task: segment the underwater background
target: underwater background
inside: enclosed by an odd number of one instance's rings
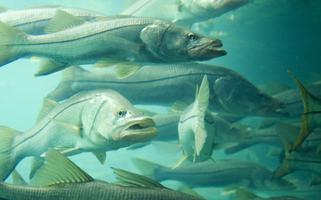
[[[226,67],[234,70],[242,75],[255,85],[260,87],[268,93],[274,83],[295,89],[295,84],[286,71],[290,70],[304,82],[310,83],[321,79],[321,69],[320,65],[321,59],[321,1],[315,0],[256,0],[241,8],[214,19],[210,26],[205,29],[200,30],[202,34],[220,38],[224,44],[224,48],[228,53],[228,55],[206,62],[212,64]],[[20,59],[0,68],[0,88],[1,94],[0,112],[0,124],[22,131],[31,127],[35,122],[45,96],[56,87],[60,79],[61,74],[57,73],[42,77],[34,77],[38,64],[30,59]],[[122,168],[138,172],[130,163],[132,157],[146,158],[165,165],[173,165],[181,156],[180,151],[176,151],[178,145],[172,144],[168,147],[161,144],[155,144],[135,150],[122,149],[115,151],[107,152],[107,161],[105,165],[101,165],[93,155],[87,153],[71,157],[79,166],[95,178],[110,181],[114,180],[110,166]],[[119,13],[128,6],[128,2],[120,0],[27,0],[1,0],[0,5],[10,9],[21,9],[35,6],[48,5],[59,5],[69,7],[87,9],[97,11],[106,15],[113,15]],[[228,158],[251,159],[265,164],[272,170],[278,166],[278,161],[271,158],[265,159],[268,146],[258,145],[250,149],[242,151]],[[229,199],[221,188],[203,188],[195,190],[208,199]],[[29,171],[29,159],[25,159],[17,168],[26,178]],[[173,181],[166,181],[165,184],[174,188],[179,186]],[[223,153],[216,153],[216,158],[227,158]],[[152,107],[154,109],[167,110],[159,107]],[[194,27],[197,33],[198,28]]]

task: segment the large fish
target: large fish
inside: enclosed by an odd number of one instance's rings
[[[192,63],[185,63],[181,64],[165,64],[145,65],[132,75],[122,79],[115,77],[115,73],[111,73],[109,69],[99,69],[88,71],[73,67],[68,69],[65,73],[62,80],[56,89],[47,96],[57,101],[65,99],[78,92],[100,88],[110,88],[118,91],[126,96],[129,100],[135,104],[154,104],[166,106],[171,106],[178,101],[185,101],[187,105],[193,102],[194,94],[197,85],[201,83],[203,76],[207,74],[210,92],[209,108],[212,110],[217,110],[244,115],[283,116],[287,113],[282,112],[282,105],[276,100],[258,90],[254,85],[237,73],[229,69],[212,65]]]
[[[186,0],[165,0],[165,4],[163,0],[139,0],[134,3],[122,12],[122,14],[138,16],[151,16],[168,20],[174,21],[174,22],[187,27],[191,27],[195,23],[200,22],[218,17],[224,14],[237,9],[245,5],[251,1],[249,0]],[[165,12],[168,14],[161,14]]]
[[[252,188],[259,188],[280,189],[282,188],[293,189],[293,184],[283,179],[272,179],[272,172],[266,168],[256,163],[245,161],[231,160],[215,161],[217,162],[209,161],[184,166],[174,169],[166,167],[147,161],[136,158],[133,161],[135,165],[139,168],[144,175],[149,176],[158,181],[171,180],[175,180],[180,181],[192,187],[218,187],[232,185],[241,185]]]
[[[143,116],[141,112],[135,109],[130,102],[118,93],[111,90],[95,90],[93,91],[80,93],[67,100],[60,105],[52,106],[56,103],[48,103],[44,107],[39,120],[32,128],[23,133],[6,127],[1,127],[0,132],[0,179],[4,180],[22,159],[29,156],[39,157],[50,148],[54,148],[67,155],[72,155],[84,152],[93,152],[102,163],[105,160],[107,151],[129,146],[137,142],[143,142],[148,140],[156,135],[156,130],[153,122],[151,118]]]
[[[172,23],[152,18],[123,17],[89,23],[85,23],[80,26],[77,20],[77,26],[57,32],[54,30],[65,26],[66,21],[70,27],[68,15],[59,15],[60,19],[55,20],[56,24],[51,24],[53,33],[42,35],[28,35],[19,30],[0,22],[0,66],[7,64],[19,58],[33,56],[46,58],[36,75],[44,75],[55,72],[75,64],[91,64],[99,62],[100,65],[108,65],[112,62],[180,62],[208,60],[217,57],[225,55],[226,51],[218,49],[223,45],[219,39],[211,39],[197,34],[176,26]]]
[[[126,170],[114,169],[118,179],[127,185],[114,184],[102,181],[95,180],[71,161],[59,153],[53,150],[49,150],[45,157],[45,163],[37,172],[35,176],[32,180],[30,186],[26,185],[14,185],[2,183],[0,185],[0,199],[13,200],[34,200],[38,199],[55,200],[86,200],[90,199],[109,200],[131,200],[144,199],[167,200],[201,200],[201,198],[182,193],[169,189],[154,181],[145,177],[125,171]]]
[[[68,8],[58,6],[56,7],[46,7],[32,8],[20,10],[7,10],[0,13],[0,21],[23,31],[29,34],[34,34],[36,35],[45,33],[47,27],[58,14],[59,16],[59,11],[63,11],[81,19],[87,21],[93,20],[98,17],[102,17],[103,15],[98,13],[94,11],[90,11],[82,9]]]

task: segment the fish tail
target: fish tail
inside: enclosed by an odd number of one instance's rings
[[[23,32],[2,22],[0,22],[0,66],[2,66],[11,62],[21,57],[20,51],[21,53],[21,44],[26,44],[27,39],[27,35]],[[20,47],[17,46],[19,45]]]
[[[17,160],[12,146],[14,141],[15,136],[16,136],[19,132],[13,129],[7,127],[1,126],[0,127],[0,180],[5,180],[10,174],[14,169],[17,163]]]
[[[296,150],[301,146],[305,139],[309,136],[313,129],[321,125],[321,120],[319,119],[321,114],[321,99],[320,99],[316,97],[307,90],[300,80],[293,76],[293,78],[295,81],[300,91],[301,95],[302,103],[303,101],[304,111],[302,116],[301,125],[301,130],[299,135],[294,143],[292,149],[291,147],[291,151],[295,151]]]
[[[158,170],[165,167],[153,162],[149,161],[139,158],[133,158],[132,160],[135,167],[139,169],[143,175],[149,177],[153,179],[156,179],[157,174],[156,174]],[[159,179],[158,181],[160,181]]]

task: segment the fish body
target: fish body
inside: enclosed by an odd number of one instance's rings
[[[220,16],[224,14],[237,9],[249,3],[249,0],[222,0],[218,1],[208,0],[182,0],[176,1],[170,0],[166,0],[166,2],[158,0],[141,0],[136,2],[128,8],[123,11],[122,14],[137,16],[151,16],[163,19],[172,21],[182,26],[190,28],[193,24],[215,18]],[[164,11],[168,13],[165,15],[163,15]]]
[[[99,152],[104,155],[106,151],[128,146],[137,142],[145,141],[156,135],[156,131],[153,120],[145,116],[133,107],[131,103],[117,92],[110,90],[96,90],[94,91],[80,93],[67,100],[63,103],[52,108],[46,113],[43,116],[32,128],[23,133],[5,127],[1,127],[1,131],[2,135],[5,139],[0,143],[0,159],[1,165],[6,167],[1,168],[0,174],[2,180],[6,178],[18,163],[24,158],[30,156],[39,157],[50,148],[54,148],[67,155],[72,155],[84,152]]]
[[[168,189],[157,189],[133,187],[126,187],[108,183],[100,181],[91,181],[93,182],[85,183],[63,184],[55,186],[45,187],[17,186],[16,185],[2,184],[0,186],[0,197],[4,199],[17,200],[34,200],[38,199],[55,200],[59,199],[62,200],[86,200],[90,199],[109,200],[113,200],[117,199],[126,200],[149,199],[162,200],[196,200],[200,198],[198,198],[187,195]]]
[[[176,26],[172,23],[152,18],[132,17],[121,17],[89,23],[85,23],[71,28],[43,35],[28,35],[15,28],[10,27],[5,24],[0,24],[0,34],[2,34],[0,41],[0,49],[8,52],[0,57],[0,66],[9,63],[19,58],[34,56],[48,59],[43,64],[37,75],[44,75],[55,72],[72,65],[83,64],[93,64],[106,59],[121,62],[131,61],[140,62],[180,62],[198,60],[208,60],[218,56],[222,56],[227,53],[223,50],[217,49],[223,45],[220,40],[205,37]],[[56,26],[63,26],[58,23],[71,16],[62,15],[62,20],[56,20]]]
[[[284,116],[284,114],[278,110],[283,108],[280,103],[274,99],[264,94],[260,91],[252,84],[236,72],[226,68],[211,65],[194,63],[183,63],[179,64],[165,64],[145,65],[130,76],[120,79],[108,70],[104,69],[98,69],[90,71],[82,70],[79,68],[71,68],[66,71],[64,77],[56,89],[49,94],[48,97],[57,101],[63,100],[80,91],[102,88],[110,88],[125,94],[128,99],[135,104],[153,104],[167,106],[171,106],[178,101],[183,101],[188,105],[193,102],[194,94],[197,85],[201,83],[203,76],[206,75],[208,79],[210,92],[209,109],[243,115]]]
[[[215,161],[217,162],[209,161],[183,166],[173,169],[162,166],[140,159],[133,159],[134,163],[144,175],[150,176],[159,181],[170,180],[175,180],[180,181],[192,187],[207,187],[205,186],[216,187],[240,184],[247,187],[258,188],[293,188],[292,184],[282,179],[271,180],[272,172],[264,167],[252,162],[233,160]]]
[[[82,9],[69,8],[61,7],[45,7],[41,8],[34,8],[19,10],[8,10],[4,12],[0,13],[0,21],[23,31],[29,34],[35,35],[44,34],[44,31],[49,22],[56,16],[57,10],[61,10],[70,14],[74,16],[79,17],[87,21],[93,20],[97,17],[100,17],[104,15],[95,12]]]
[[[125,200],[150,199],[161,200],[200,200],[200,198],[174,191],[165,187],[153,180],[147,178],[124,170],[114,169],[114,171],[118,179],[123,182],[130,181],[135,181],[124,185],[116,184],[95,180],[70,160],[55,150],[50,149],[45,156],[45,162],[37,171],[33,179],[31,179],[30,185],[14,185],[3,183],[0,184],[0,199],[21,200],[32,200],[41,199],[54,200],[58,199],[63,200],[85,200],[89,199],[112,200],[118,199]]]

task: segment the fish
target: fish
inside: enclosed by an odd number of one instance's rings
[[[180,0],[176,1],[170,0],[163,1],[155,0],[139,0],[141,1],[136,1],[127,8],[121,13],[125,15],[140,16],[151,16],[171,21],[182,26],[190,28],[195,23],[196,23],[216,18],[224,14],[237,9],[248,4],[251,0],[219,0],[221,1],[205,0],[200,1],[192,0]],[[168,14],[163,15],[164,11]]]
[[[18,29],[29,34],[38,35],[45,34],[48,29],[46,28],[51,24],[53,19],[58,15],[59,15],[61,11],[65,12],[73,16],[81,18],[79,20],[89,21],[93,21],[99,17],[105,16],[94,11],[84,10],[86,9],[66,8],[61,6],[57,6],[53,7],[49,6],[47,7],[30,8],[19,10],[5,10],[0,13],[0,21]]]
[[[61,30],[61,27],[67,26],[63,23],[68,22],[69,27],[71,26],[70,19],[66,14],[58,16],[51,28],[52,33],[41,35],[29,35],[13,27],[0,22],[0,51],[3,52],[0,57],[0,67],[23,57],[39,57],[43,59],[39,69],[35,75],[40,76],[56,72],[73,65],[96,64],[99,66],[109,66],[113,63],[122,63],[122,74],[119,76],[126,76],[136,71],[139,67],[141,62],[176,62],[203,61],[226,55],[226,51],[220,49],[222,42],[218,39],[212,39],[192,32],[188,30],[174,25],[173,23],[152,18],[128,17],[122,17],[88,23],[84,23],[80,25],[77,20],[76,26],[66,29]],[[137,63],[136,67],[128,65],[133,62]],[[62,31],[55,32],[55,28]]]
[[[215,138],[213,133],[215,129],[208,130],[210,129],[206,127],[205,117],[207,112],[209,101],[209,86],[206,74],[202,80],[200,87],[196,89],[195,101],[184,110],[180,117],[180,120],[178,124],[178,129],[179,143],[181,147],[183,154],[183,158],[178,162],[177,167],[181,164],[186,160],[191,160],[193,163],[205,161],[211,158],[214,147],[214,142]],[[211,125],[207,127],[212,127]]]
[[[94,90],[87,92],[82,92],[75,95],[61,104],[45,99],[45,105],[40,113],[38,122],[31,128],[23,133],[19,131],[3,126],[0,129],[0,166],[0,179],[5,180],[15,167],[23,158],[31,156],[35,158],[32,169],[31,176],[39,166],[40,157],[50,148],[54,148],[68,156],[78,154],[84,152],[92,152],[102,164],[106,159],[106,151],[114,150],[137,143],[147,141],[156,136],[156,130],[155,125],[151,118],[145,116],[138,110],[126,99],[122,95],[115,91],[111,90]]]
[[[303,199],[291,196],[280,196],[266,197],[268,198],[261,197],[251,192],[244,189],[238,188],[235,192],[235,200],[303,200]]]
[[[169,189],[153,180],[127,171],[115,168],[113,172],[117,175],[117,179],[121,180],[123,184],[108,183],[108,182],[96,180],[80,168],[74,163],[66,157],[56,151],[51,149],[46,153],[44,165],[38,170],[35,176],[31,181],[30,185],[16,185],[4,183],[0,183],[0,199],[21,200],[21,199],[28,200],[41,199],[54,200],[58,199],[63,200],[85,200],[89,199],[112,200],[118,199],[125,200],[148,199],[171,200],[199,200],[204,198],[196,197]]]
[[[47,97],[56,101],[63,100],[80,91],[101,88],[110,88],[125,94],[128,99],[135,104],[151,104],[172,107],[175,102],[182,102],[187,105],[191,104],[195,95],[196,85],[200,83],[204,75],[207,75],[210,91],[209,110],[217,112],[221,112],[244,116],[248,115],[263,116],[288,116],[286,112],[283,112],[283,106],[279,101],[263,93],[259,90],[250,82],[239,74],[227,68],[212,65],[195,63],[179,63],[175,64],[161,64],[145,65],[128,77],[120,79],[115,76],[111,69],[101,68],[97,68],[89,71],[78,67],[67,68],[59,84]]]
[[[307,90],[300,80],[295,77],[291,74],[290,74],[299,88],[303,104],[303,111],[301,119],[301,128],[300,132],[292,146],[289,150],[291,153],[291,151],[295,151],[300,148],[300,147],[307,137],[311,134],[314,129],[319,128],[321,127],[321,99],[317,97]]]
[[[247,161],[233,160],[207,161],[199,163],[195,163],[190,165],[181,166],[175,169],[167,167],[139,158],[132,159],[134,165],[140,170],[143,175],[159,181],[170,180],[174,180],[182,182],[191,187],[219,187],[226,186],[241,185],[245,187],[261,189],[265,188],[272,189],[294,189],[294,185],[290,182],[284,179],[272,179],[272,171],[256,163]]]

